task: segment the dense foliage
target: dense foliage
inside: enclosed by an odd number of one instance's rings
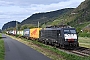
[[[20,29],[21,30],[33,28],[37,27],[37,26],[30,24],[25,24],[21,26]]]
[[[90,33],[79,33],[79,36],[82,37],[90,37]]]
[[[41,25],[47,23],[47,22],[51,22],[58,18],[59,17],[67,13],[68,12],[72,11],[74,9],[72,8],[64,8],[66,9],[62,9],[60,10],[54,11],[43,13],[38,13],[34,14],[23,21],[21,22],[22,26],[24,24],[36,24],[37,26],[38,22],[39,21]]]

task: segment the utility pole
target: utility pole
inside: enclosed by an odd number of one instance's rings
[[[39,27],[39,20],[38,22],[38,29]]]
[[[16,33],[17,35],[18,28],[17,24],[18,25],[17,21],[16,20]]]

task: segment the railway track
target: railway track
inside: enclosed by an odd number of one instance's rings
[[[76,54],[76,55],[84,57],[85,56],[90,56],[90,48],[83,47],[79,47],[73,50],[69,50],[61,49],[65,51],[63,52],[66,52],[70,54]]]
[[[74,49],[73,48],[71,49],[59,48],[58,47],[59,50],[67,53],[68,54],[76,54],[74,55],[85,57],[86,56],[90,56],[90,48],[83,47],[79,47]],[[49,45],[49,46],[53,47],[50,45]]]
[[[83,47],[79,47],[75,49],[71,52],[82,56],[90,56],[90,48]]]

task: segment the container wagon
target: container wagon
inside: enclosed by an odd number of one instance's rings
[[[30,37],[30,29],[24,29],[23,34],[23,36],[27,39],[31,38]]]
[[[22,31],[20,31],[20,36],[23,36],[24,32]]]
[[[33,28],[31,29],[30,30],[30,38],[33,40],[35,40],[39,38],[40,33],[38,32],[43,28]]]
[[[17,31],[17,36],[18,34],[21,38],[23,35],[23,31]]]
[[[12,30],[7,32],[9,33],[7,34],[12,35],[16,35],[16,30]]]
[[[17,35],[20,35],[20,31],[17,31]]]

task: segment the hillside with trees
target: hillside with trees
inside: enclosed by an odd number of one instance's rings
[[[46,25],[50,24],[51,25],[65,24],[68,25],[75,27],[76,27],[79,32],[82,30],[84,30],[84,26],[85,27],[89,25],[90,23],[90,7],[89,9],[90,5],[90,0],[86,0],[80,4],[77,8],[73,9],[74,10],[69,13],[70,14],[65,14],[59,17],[52,22],[48,22]],[[89,26],[87,29],[87,30],[90,29]],[[43,25],[45,25],[44,23]],[[85,30],[86,30],[86,29],[85,28]]]
[[[2,30],[8,30],[6,29],[12,30],[10,29],[15,29],[16,25],[16,21],[11,21],[6,23],[5,23],[2,28]],[[21,23],[17,21],[17,24],[19,24]]]
[[[58,18],[59,17],[67,13],[72,11],[74,9],[72,8],[67,8],[63,9],[55,11],[48,12],[42,13],[38,13],[34,14],[21,22],[22,25],[27,24],[33,24],[37,25],[38,21],[40,22],[40,26],[41,25],[50,21],[51,22]]]

